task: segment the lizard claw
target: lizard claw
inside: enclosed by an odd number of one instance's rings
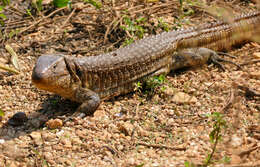
[[[224,58],[219,57],[219,55],[222,55],[227,56],[233,58],[237,58],[227,53],[221,52],[217,52],[219,53],[214,52],[213,57],[212,55],[209,59],[209,61],[216,65],[224,71],[225,71],[225,67],[219,62],[226,62],[234,65],[239,69],[241,70],[242,68],[240,65],[232,61],[224,59]]]
[[[65,123],[69,121],[71,121],[76,118],[80,118],[81,119],[85,117],[87,115],[84,113],[76,111],[75,113],[74,113],[70,116],[65,119],[64,122]]]

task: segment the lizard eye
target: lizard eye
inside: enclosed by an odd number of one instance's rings
[[[53,64],[53,69],[56,69],[57,65],[56,63],[54,66]]]

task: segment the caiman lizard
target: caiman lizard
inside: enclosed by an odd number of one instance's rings
[[[77,110],[77,113],[82,112],[88,115],[94,113],[102,100],[106,99],[133,91],[135,82],[142,81],[151,76],[169,73],[172,70],[192,66],[198,66],[210,61],[217,64],[222,60],[215,51],[228,50],[234,45],[251,40],[251,39],[260,33],[260,12],[252,12],[237,17],[231,22],[220,21],[207,24],[200,26],[169,32],[165,32],[139,40],[125,47],[123,47],[109,53],[93,56],[78,58],[71,56],[67,56],[59,54],[48,54],[40,56],[37,61],[32,73],[32,82],[40,89],[49,91],[76,102],[81,103]]]

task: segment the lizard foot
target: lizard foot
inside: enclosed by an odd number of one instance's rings
[[[236,57],[231,55],[227,53],[221,52],[214,52],[213,50],[212,55],[209,59],[209,62],[214,63],[212,64],[216,65],[224,71],[225,71],[225,67],[220,63],[223,62],[229,63],[234,65],[239,69],[241,70],[242,68],[240,65],[232,61],[224,59],[224,58],[219,57],[219,55],[228,56],[226,57],[236,58]]]

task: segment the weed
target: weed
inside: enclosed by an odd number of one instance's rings
[[[212,158],[216,150],[216,147],[218,143],[221,139],[222,135],[222,130],[226,129],[227,128],[227,124],[225,120],[223,115],[222,114],[218,112],[214,112],[214,113],[209,115],[209,117],[211,117],[213,121],[213,130],[209,133],[210,142],[214,144],[212,151],[207,157],[205,161],[205,166],[208,166],[211,162],[212,164]]]
[[[98,9],[100,9],[102,7],[102,3],[100,1],[96,0],[85,0],[83,1],[92,5]]]
[[[154,92],[159,91],[161,92],[165,90],[165,87],[161,87],[162,84],[165,83],[166,79],[165,75],[158,75],[160,76],[155,76],[148,79],[145,83],[145,90],[146,90],[150,91],[154,93]],[[159,88],[161,89],[158,89]]]
[[[2,11],[4,7],[2,6],[0,6],[0,23],[3,27],[4,25],[4,21],[6,18],[5,14],[2,13]]]
[[[160,18],[158,19],[159,25],[158,23],[157,28],[160,28],[164,31],[168,32],[170,30],[169,25],[169,24],[165,22],[162,18]]]
[[[37,1],[32,1],[32,5],[37,11],[39,14],[42,10],[42,0],[35,0]],[[28,12],[28,11],[27,10],[27,12]]]
[[[124,16],[123,19],[123,25],[119,27],[122,29],[131,37],[129,38],[127,38],[123,45],[124,46],[128,45],[129,44],[133,43],[134,40],[143,38],[144,34],[146,31],[145,27],[144,29],[144,25],[146,22],[146,18],[142,17],[139,18],[133,21],[128,16]]]
[[[43,167],[45,166],[50,167],[50,166],[47,162],[39,152],[38,150],[34,149],[31,150],[37,155],[35,156],[39,157],[42,163],[41,167],[42,166]]]
[[[4,110],[3,112],[0,108],[0,117],[3,117],[5,115]]]
[[[146,96],[146,97],[150,98],[151,97],[156,93],[160,94],[165,91],[166,87],[162,86],[166,81],[166,79],[165,75],[160,75],[158,76],[154,76],[149,78],[143,82],[140,82],[140,81],[135,84],[135,86],[134,90],[140,93],[144,93]]]
[[[218,112],[214,112],[214,113],[207,115],[208,117],[212,118],[213,128],[209,135],[210,141],[210,142],[214,144],[212,150],[210,154],[208,154],[205,160],[205,163],[201,166],[205,167],[208,166],[208,165],[213,163],[212,160],[213,162],[212,158],[214,154],[216,151],[216,147],[219,142],[221,139],[222,135],[222,131],[226,129],[227,128],[227,124],[225,118],[224,120],[224,116],[220,113]],[[184,162],[185,167],[194,167],[195,165],[191,162],[186,161],[185,164]],[[230,161],[230,158],[228,157],[223,157],[222,162],[226,163]]]
[[[184,165],[186,166],[184,167],[195,167],[195,164],[191,163],[192,162],[185,161]]]
[[[0,10],[0,25],[4,26],[4,20],[7,18],[5,14],[3,13],[2,12],[5,6],[9,5],[10,4],[10,0],[1,0],[0,3],[1,1]]]
[[[0,0],[1,4],[1,5],[6,6],[10,4],[10,0]]]

